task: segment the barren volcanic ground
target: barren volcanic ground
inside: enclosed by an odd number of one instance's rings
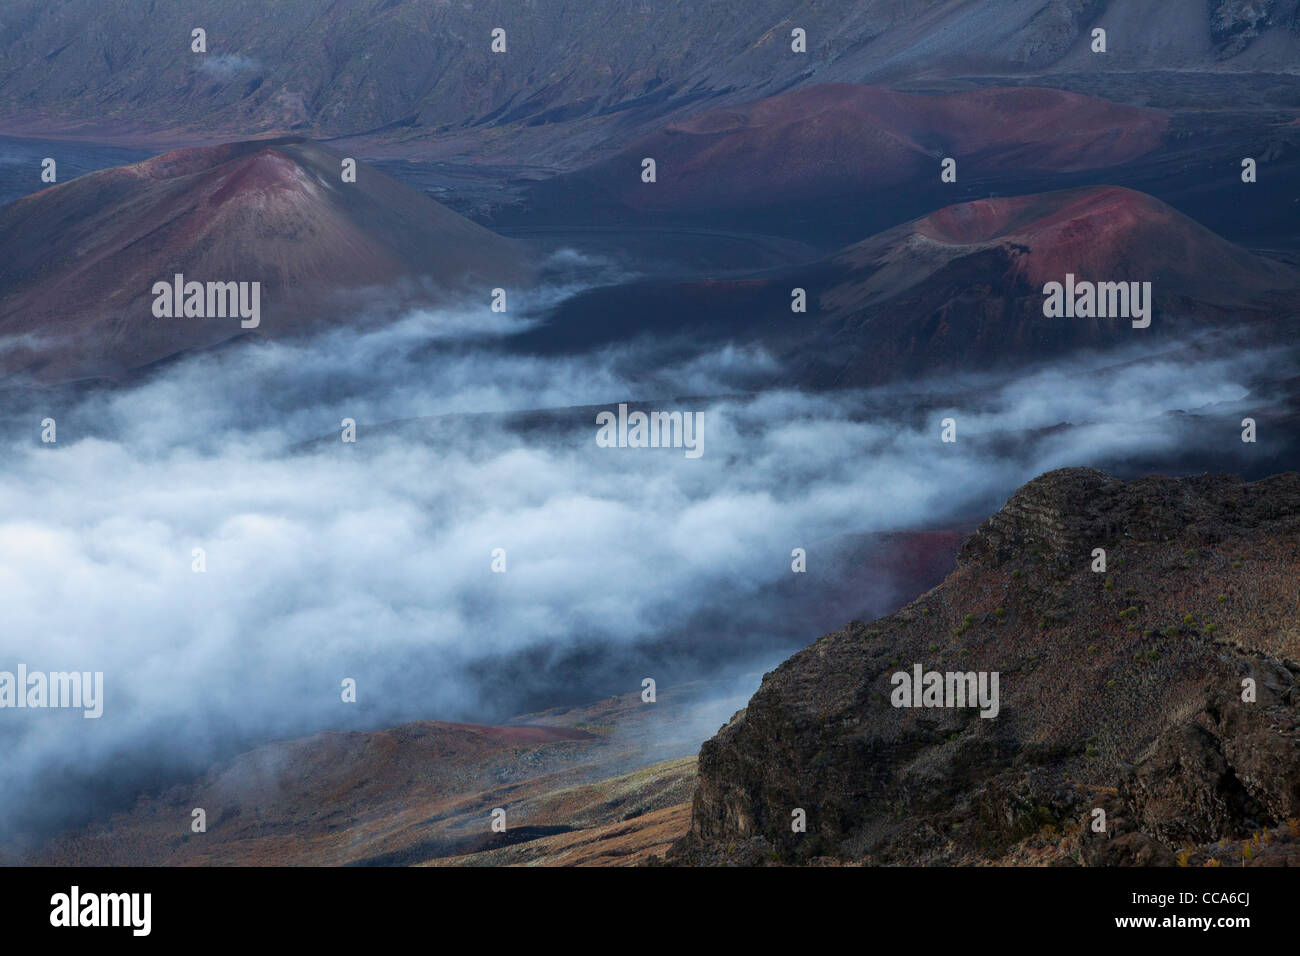
[[[1295,103],[1296,1],[1212,0],[1197,4],[1144,0],[1062,0],[1048,4],[896,0],[830,4],[809,0],[682,4],[609,0],[566,0],[530,5],[504,0],[451,5],[440,0],[301,0],[292,18],[214,0],[175,5],[119,5],[108,20],[95,0],[70,0],[55,7],[38,0],[7,3],[0,38],[0,128],[28,134],[169,139],[281,133],[351,137],[352,143],[419,155],[553,165],[571,163],[708,108],[726,107],[824,83],[910,84],[931,89],[1014,84],[1104,88],[1110,97],[1136,103],[1169,99],[1185,85],[1208,80],[1234,104]],[[205,24],[209,45],[202,55],[190,51],[189,37],[195,23]],[[1110,41],[1105,56],[1092,53],[1092,29],[1106,28]],[[508,51],[492,53],[492,29],[506,30]],[[806,53],[792,50],[792,30],[806,34]],[[1186,97],[1201,106],[1209,101],[1202,90]]]
[[[1293,864],[1300,856],[1300,588],[1300,475],[1290,472],[1249,484],[1230,476],[1150,477],[1123,483],[1093,469],[1048,472],[1023,487],[964,544],[956,570],[944,583],[888,617],[825,636],[766,676],[757,694],[701,752],[691,837],[676,847],[677,859],[696,862],[833,861],[922,864],[994,862],[1104,865],[1199,864]],[[968,707],[894,707],[895,675],[917,664],[927,670],[1000,674],[1000,709],[991,719]],[[807,810],[807,833],[791,832],[792,807]],[[1095,808],[1106,811],[1106,829],[1092,830]],[[1105,549],[1106,570],[1094,570],[1095,548]]]
[[[855,202],[867,195],[879,198],[898,186],[938,178],[939,162],[945,156],[961,157],[960,174],[983,178],[997,171],[1066,173],[1120,166],[1161,148],[1170,124],[1166,114],[1055,90],[1009,87],[936,95],[905,93],[852,84],[826,84],[699,114],[635,141],[610,158],[535,186],[529,198],[539,204],[566,205],[600,221],[616,221],[647,212],[668,220],[762,213],[767,207],[796,208],[802,203]],[[650,189],[640,179],[643,157],[655,159],[657,180]]]
[[[206,0],[181,5],[10,0],[0,12],[0,133],[47,138],[1,143],[0,400],[0,435],[25,441],[0,477],[0,545],[22,559],[0,569],[33,654],[72,649],[115,666],[126,720],[62,735],[15,721],[0,862],[66,865],[1260,865],[1300,863],[1300,475],[1300,176],[1300,0],[1054,0],[1050,3],[581,0],[298,0],[292,14]],[[629,459],[592,442],[593,402],[709,411],[710,459]],[[1000,675],[999,713],[890,706],[892,676],[915,666]],[[1042,311],[1045,283],[1150,283],[1149,328],[1129,314],[1051,318]],[[159,316],[155,285],[172,281],[257,285],[259,315]],[[357,665],[383,708],[340,719],[331,682]],[[200,538],[212,546],[213,573],[193,576],[184,557]],[[948,414],[961,420],[961,446],[930,441]],[[485,321],[477,310],[501,287],[515,306]],[[509,578],[479,560],[510,538]],[[35,445],[31,423],[58,418],[60,441]],[[364,441],[340,441],[335,422],[357,415]],[[47,189],[32,172],[48,154],[62,171]],[[659,679],[657,701],[634,691],[645,672]],[[785,573],[805,544],[813,565]],[[799,648],[761,681],[754,671]],[[197,22],[211,46],[187,46]]]
[[[92,173],[48,188],[0,208],[0,334],[13,339],[0,360],[4,373],[24,372],[44,383],[118,376],[181,353],[247,335],[281,337],[321,327],[329,319],[352,322],[380,308],[442,300],[470,285],[485,299],[489,288],[525,278],[530,271],[516,246],[379,172],[362,166],[354,183],[341,182],[341,155],[299,138],[177,150],[141,162]],[[243,326],[241,316],[160,319],[153,313],[155,282],[171,282],[178,273],[188,282],[260,282],[261,313],[256,326]]]
[[[965,541],[954,573],[899,611],[825,636],[769,673],[746,707],[721,684],[696,683],[670,688],[649,704],[633,693],[584,707],[551,709],[495,727],[423,722],[377,732],[328,733],[255,749],[195,780],[141,795],[133,808],[59,836],[26,857],[27,862],[110,864],[608,865],[640,862],[1111,865],[1287,865],[1300,857],[1300,793],[1294,753],[1300,739],[1300,632],[1297,628],[1300,479],[1294,472],[1248,484],[1227,475],[1118,481],[1092,469],[1063,469],[1030,481]],[[927,668],[999,674],[999,712],[988,720],[973,709],[891,707],[891,675],[915,663]],[[700,752],[698,786],[693,742],[700,727],[734,714]],[[807,833],[790,832],[791,807],[807,812]],[[194,807],[207,813],[207,833],[188,830]],[[504,834],[489,829],[495,807],[508,814]],[[1106,549],[1107,570],[1092,570],[1096,546]],[[1103,833],[1089,829],[1098,808],[1107,814]]]
[[[268,745],[242,755],[201,778],[139,797],[134,807],[54,839],[24,862],[57,865],[280,865],[635,864],[651,852],[662,852],[686,830],[700,723],[713,727],[740,702],[726,696],[725,685],[693,684],[670,690],[649,704],[633,693],[580,708],[556,708],[497,727],[422,721],[378,732],[321,733],[313,737]],[[192,810],[206,810],[207,833],[191,833]],[[491,811],[506,809],[506,832],[491,830]]]
[[[1155,198],[1119,187],[1086,187],[1042,194],[986,199],[949,206],[859,242],[815,264],[735,278],[682,282],[647,280],[592,290],[560,304],[546,325],[518,337],[513,346],[528,352],[579,351],[646,334],[668,342],[675,334],[690,342],[725,339],[760,344],[778,357],[783,383],[822,388],[871,385],[895,378],[944,370],[971,372],[1010,367],[1082,350],[1131,346],[1137,336],[1164,338],[1211,328],[1254,324],[1256,345],[1286,341],[1279,318],[1294,315],[1300,270],[1234,246]],[[1044,318],[1043,287],[1047,281],[1064,282],[1067,273],[1089,282],[1150,282],[1153,301],[1150,330],[1135,331],[1128,317]],[[807,314],[791,313],[793,289],[807,292]],[[617,324],[603,321],[610,313],[621,316]]]

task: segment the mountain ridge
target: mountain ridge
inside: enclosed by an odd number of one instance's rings
[[[369,0],[346,4],[309,0],[292,19],[209,1],[178,5],[124,5],[110,30],[99,21],[93,0],[71,0],[54,11],[39,0],[15,0],[0,23],[0,108],[9,128],[35,121],[82,132],[131,125],[155,134],[302,132],[318,137],[347,135],[422,150],[434,142],[445,154],[515,155],[561,164],[596,152],[612,135],[626,141],[667,117],[686,115],[704,105],[725,105],[819,82],[964,83],[970,77],[1029,77],[1046,86],[1104,73],[1123,78],[1145,70],[1218,74],[1227,71],[1290,71],[1300,39],[1296,0],[1261,5],[1244,0],[1213,0],[1190,11],[1158,0],[1058,0],[1043,4],[990,4],[933,0],[879,0],[848,5],[760,0],[741,9],[718,1],[693,4],[572,0],[522,8],[510,0],[457,5],[428,0]],[[1093,28],[1109,32],[1106,54],[1091,53]],[[206,30],[206,53],[191,53],[191,30]],[[506,30],[507,52],[491,53],[492,29]],[[794,28],[806,30],[807,53],[791,50]],[[1130,84],[1134,102],[1150,95],[1151,82]],[[511,129],[518,143],[476,134]]]

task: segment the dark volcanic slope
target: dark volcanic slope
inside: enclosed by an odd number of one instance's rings
[[[1300,856],[1288,819],[1300,816],[1300,477],[1291,472],[1248,485],[1231,476],[1119,481],[1092,469],[1064,469],[1027,483],[964,544],[956,569],[945,582],[890,617],[825,636],[766,676],[754,698],[702,749],[692,837],[678,848],[690,860],[835,858],[876,862],[975,862],[983,860],[1104,863],[1173,862],[1173,852],[1190,846],[1192,863]],[[919,663],[927,670],[999,672],[1001,712],[990,720],[969,709],[891,707],[891,674]],[[807,810],[807,833],[791,832],[791,809]],[[1107,549],[1108,572],[1090,570],[1093,548]],[[1104,835],[1089,829],[1096,806],[1108,811]],[[1217,841],[1247,839],[1275,827],[1250,849]],[[1244,678],[1255,680],[1257,701],[1242,702]]]
[[[531,196],[537,205],[560,207],[581,197],[605,217],[645,213],[691,219],[778,207],[797,209],[800,203],[870,199],[885,203],[890,187],[939,183],[941,157],[955,157],[961,178],[998,173],[1069,172],[1118,166],[1159,148],[1169,124],[1165,114],[1056,90],[1029,88],[998,88],[938,95],[900,93],[875,87],[839,83],[813,86],[733,107],[719,108],[667,126],[597,164],[539,185]],[[657,162],[657,182],[641,182],[641,162],[647,156]]]
[[[686,283],[650,282],[594,291],[564,303],[546,328],[520,340],[533,348],[583,348],[644,332],[689,334],[692,341],[709,338],[761,344],[780,359],[790,381],[808,386],[853,386],[940,370],[976,371],[1062,355],[1078,349],[1129,346],[1156,335],[1293,315],[1300,272],[1232,245],[1153,197],[1118,187],[1091,187],[1024,196],[981,200],[947,207],[862,241],[821,262],[773,276]],[[1080,281],[1151,281],[1154,309],[1149,329],[1134,329],[1129,318],[1045,318],[1043,288],[1047,281],[1063,282],[1070,272]],[[791,291],[806,289],[807,313],[791,313]],[[1270,331],[1262,327],[1255,344],[1269,341]]]
[[[29,371],[44,382],[120,374],[186,350],[227,340],[243,332],[238,318],[154,318],[152,285],[182,272],[187,280],[261,282],[261,324],[255,334],[275,336],[298,331],[323,314],[352,316],[380,304],[383,296],[359,296],[345,303],[332,302],[333,295],[412,279],[445,292],[471,284],[486,303],[489,288],[526,274],[516,246],[377,171],[361,166],[355,183],[342,183],[339,154],[303,140],[287,139],[178,150],[142,162],[89,174],[0,208],[0,337],[15,337],[15,346],[0,355],[0,369]]]
[[[450,3],[443,0],[296,0],[292,17],[261,5],[209,0],[164,4],[113,4],[111,18],[100,0],[8,0],[0,14],[0,114],[29,121],[85,127],[238,132],[294,130],[319,136],[373,132],[382,139],[507,155],[523,163],[598,147],[702,105],[740,102],[824,82],[933,82],[973,76],[1039,77],[1038,82],[1168,70],[1160,85],[1144,77],[1130,84],[1136,100],[1191,73],[1291,72],[1297,60],[1297,0],[1055,0],[1051,2],[977,2],[973,0],[866,0],[828,4],[819,0],[702,0],[688,4],[658,0],[557,0],[527,4],[514,0]],[[1098,25],[1108,30],[1108,53],[1090,53],[1090,31]],[[207,30],[207,54],[190,52],[191,29]],[[791,52],[791,29],[807,30],[807,54]],[[491,53],[491,30],[507,30],[508,52]],[[478,135],[504,127],[515,136]]]

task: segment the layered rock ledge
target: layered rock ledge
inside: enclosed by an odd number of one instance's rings
[[[694,863],[845,862],[876,864],[988,863],[1224,865],[1300,861],[1300,477],[1290,472],[1250,484],[1230,476],[1150,477],[1124,482],[1090,468],[1051,471],[1026,484],[963,545],[956,570],[939,586],[887,618],[826,635],[767,675],[754,697],[701,751],[691,834],[675,846],[669,860]],[[919,665],[938,672],[998,672],[1001,699],[997,717],[984,719],[975,708],[892,706],[892,675]],[[1106,550],[1106,571],[1094,571],[1094,549]],[[806,817],[806,833],[791,826],[800,809]]]

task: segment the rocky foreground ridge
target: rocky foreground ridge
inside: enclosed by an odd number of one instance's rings
[[[1024,486],[964,544],[955,571],[940,585],[889,617],[824,636],[768,674],[752,700],[701,749],[691,831],[668,855],[677,863],[1047,864],[1052,865],[1300,865],[1300,474],[1287,473],[1249,484],[1231,476],[1149,477],[1125,483],[1093,469],[1071,468],[1047,473]],[[991,719],[972,708],[892,706],[892,675],[918,665],[940,672],[998,672],[1000,707]],[[793,832],[794,811],[806,813],[806,832]],[[1106,551],[1106,571],[1092,570],[1098,547]]]

